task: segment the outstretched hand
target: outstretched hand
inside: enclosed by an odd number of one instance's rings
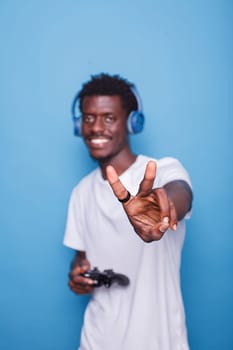
[[[106,167],[106,176],[108,181],[111,186],[114,193],[118,200],[122,202],[123,207],[135,231],[145,242],[149,242],[161,239],[161,238],[168,228],[175,230],[177,225],[177,217],[176,210],[172,201],[168,197],[165,188],[159,188],[153,189],[153,186],[156,175],[156,163],[153,161],[149,161],[146,167],[144,177],[139,186],[138,192],[136,196],[131,196],[120,180],[114,167],[110,165]]]

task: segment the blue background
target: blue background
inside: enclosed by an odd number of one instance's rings
[[[136,83],[143,101],[146,123],[144,133],[131,138],[133,151],[154,157],[173,156],[179,158],[191,174],[195,196],[193,216],[189,223],[183,254],[182,282],[191,350],[233,349],[233,293],[232,270],[233,265],[231,209],[232,189],[232,135],[233,42],[232,38],[233,20],[233,4],[231,0],[193,1],[177,0],[79,1],[71,0],[61,1],[49,0],[32,1],[0,0],[0,40],[1,46],[0,71],[0,162],[1,166],[0,225],[0,348],[10,350],[16,349],[32,350],[73,350],[77,348],[84,309],[88,298],[74,296],[67,287],[69,265],[74,253],[62,245],[69,195],[74,185],[94,167],[81,140],[72,136],[70,109],[72,98],[83,82],[93,74],[101,72],[119,73]]]

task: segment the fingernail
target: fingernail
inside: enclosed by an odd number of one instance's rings
[[[173,226],[173,227],[174,232],[177,228],[177,225],[175,223]]]
[[[164,224],[169,224],[169,217],[164,217],[162,221]]]

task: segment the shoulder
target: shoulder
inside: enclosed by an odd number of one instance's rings
[[[170,168],[182,166],[181,162],[176,158],[172,157],[164,157],[162,158],[161,158],[157,160],[156,160],[158,168],[162,168],[160,169],[166,168]]]
[[[147,164],[148,162],[148,161],[152,160],[156,162],[157,166],[158,169],[169,168],[178,167],[176,166],[181,166],[181,162],[177,159],[173,157],[164,157],[159,159],[151,157],[150,157],[143,155],[139,155],[139,162],[142,164]]]
[[[72,190],[71,194],[71,198],[76,198],[82,193],[85,191],[87,191],[92,185],[93,181],[98,177],[100,172],[99,168],[97,168],[85,176],[80,180]]]
[[[191,181],[188,172],[182,163],[177,158],[171,157],[165,157],[156,161],[157,163],[157,176],[159,183],[160,181],[159,186],[163,186],[167,183],[176,180],[182,180],[186,181],[191,187]]]
[[[145,165],[149,160],[153,160],[156,162],[157,166],[157,170],[155,184],[156,187],[161,187],[168,183],[169,182],[176,180],[182,180],[186,181],[191,187],[191,181],[188,173],[183,164],[177,158],[173,157],[165,157],[158,159],[151,157],[140,155],[140,162],[144,163]]]

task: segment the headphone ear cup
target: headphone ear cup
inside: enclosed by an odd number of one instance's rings
[[[127,122],[127,128],[129,133],[131,134],[135,134],[140,133],[143,129],[144,125],[144,121],[145,119],[143,113],[138,111],[133,111],[129,114]]]
[[[80,117],[73,117],[74,127],[74,135],[77,136],[81,136],[82,134],[82,118]]]

